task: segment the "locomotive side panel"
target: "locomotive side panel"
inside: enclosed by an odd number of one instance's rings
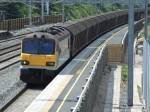
[[[68,30],[69,28],[69,30],[72,34],[72,38],[71,42],[72,40],[71,48],[71,52],[72,56],[76,55],[77,53],[78,52],[85,46],[87,42],[86,43],[86,38],[87,32],[86,31],[86,27],[80,23],[74,23],[76,24],[67,27]]]
[[[95,38],[97,34],[96,35],[97,31],[95,30],[97,30],[96,26],[96,22],[94,18],[91,18],[87,20],[87,23],[91,25],[90,26],[88,36],[88,42],[92,42],[91,41],[95,39],[93,38]]]
[[[57,41],[58,45],[58,51],[57,49],[58,55],[58,64],[57,69],[65,63],[70,57],[70,44],[69,46],[70,42],[70,35],[65,35],[62,39],[58,39],[58,43]]]

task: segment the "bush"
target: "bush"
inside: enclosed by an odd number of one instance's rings
[[[68,21],[69,20],[80,19],[80,18],[85,17],[96,14],[97,12],[98,14],[98,12],[94,6],[89,4],[76,4],[72,5],[65,5],[65,15]],[[62,5],[60,4],[56,4],[58,5],[53,5],[52,8],[52,13],[55,12],[62,13]]]

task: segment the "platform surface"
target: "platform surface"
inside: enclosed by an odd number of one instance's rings
[[[144,106],[141,99],[140,99],[141,97],[138,92],[138,87],[141,87],[142,67],[142,57],[138,55],[136,55],[136,58],[134,72],[134,87],[133,92],[134,90],[133,101],[133,106],[128,106],[127,103],[127,87],[125,87],[125,90],[122,90],[120,84],[121,86],[121,67],[119,64],[116,69],[115,67],[110,74],[109,78],[109,82],[107,88],[107,94],[105,102],[104,112],[142,112]]]

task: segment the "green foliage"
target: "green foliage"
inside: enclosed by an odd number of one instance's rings
[[[28,6],[24,4],[20,3],[10,3],[8,4],[7,4],[2,7],[0,7],[0,10],[5,10],[7,14],[7,19],[12,19],[19,18],[23,17],[28,16]],[[39,15],[39,9],[38,9],[34,7],[33,8],[33,14],[34,16]]]
[[[97,14],[97,13],[101,13],[105,12],[118,10],[122,9],[122,6],[119,4],[104,4],[101,8],[101,10],[97,8],[95,8],[97,7],[91,4],[74,4],[72,5],[66,5],[64,6],[65,14],[66,19],[69,20],[79,19],[85,17]],[[0,10],[5,10],[8,14],[8,18],[10,19],[23,17],[28,16],[28,6],[24,5],[26,4],[18,3],[10,3],[5,6],[0,8]],[[61,14],[62,12],[62,4],[60,3],[56,4],[51,4],[51,10],[50,8],[51,14]],[[41,5],[39,4],[34,4],[33,9],[33,13],[32,11],[33,16],[39,16],[41,12]]]
[[[26,6],[23,4],[16,4],[15,7],[18,13],[18,16],[21,17],[28,15],[27,14],[27,6]]]
[[[101,10],[98,10],[94,5],[88,4],[75,4],[73,5],[65,5],[65,16],[67,20],[71,20],[78,19],[89,16],[94,15],[98,13],[101,13],[106,12],[119,10],[123,8],[120,4],[107,4],[102,7],[101,6]],[[59,5],[55,5],[52,9],[54,9],[51,11],[61,13],[61,12],[62,7],[60,3]]]
[[[62,11],[62,5],[60,4],[54,4],[56,5],[52,5],[52,11],[50,12],[55,13],[61,13]]]
[[[140,32],[139,37],[144,37],[144,32],[142,32],[144,31]]]
[[[138,94],[141,102],[143,101],[142,96],[142,90],[141,86],[137,85]]]
[[[76,4],[72,5],[65,5],[65,16],[67,20],[79,19],[80,18],[89,16],[97,13],[97,12],[96,8],[92,5],[79,4]],[[57,13],[55,12],[60,13],[62,12],[62,5],[61,4],[57,4],[57,5],[52,6],[52,13]]]
[[[121,72],[121,77],[122,81],[125,81],[126,82],[128,78],[128,66],[126,65],[122,65]]]
[[[123,8],[120,4],[116,3],[117,4],[109,4],[103,5],[102,10],[102,12],[106,12],[119,10]]]
[[[2,10],[6,11],[7,15],[7,18],[13,18],[11,19],[16,18],[21,16],[18,9],[20,4],[19,3],[15,4],[16,3],[12,3],[10,4],[4,5],[4,7],[1,7],[0,11],[1,10]]]

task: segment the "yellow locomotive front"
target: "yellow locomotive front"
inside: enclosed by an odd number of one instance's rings
[[[51,38],[48,37],[48,34],[38,33],[34,34],[28,35],[28,37],[23,39],[22,42],[22,50],[20,58],[21,65],[20,76],[21,74],[20,79],[24,81],[24,82],[31,83],[41,83],[41,80],[43,80],[43,83],[46,82],[48,82],[50,79],[50,77],[44,77],[50,75],[51,75],[49,71],[55,70],[57,69],[58,55],[56,54],[58,54],[56,50],[56,43],[55,39]],[[48,81],[44,81],[45,79]]]
[[[22,68],[41,68],[54,70],[57,65],[56,66],[57,59],[56,61],[57,57],[55,53],[56,52],[55,47],[55,40],[50,38],[46,38],[44,34],[43,36],[42,34],[40,35],[34,35],[33,38],[26,38],[22,41],[22,45],[21,62]]]

